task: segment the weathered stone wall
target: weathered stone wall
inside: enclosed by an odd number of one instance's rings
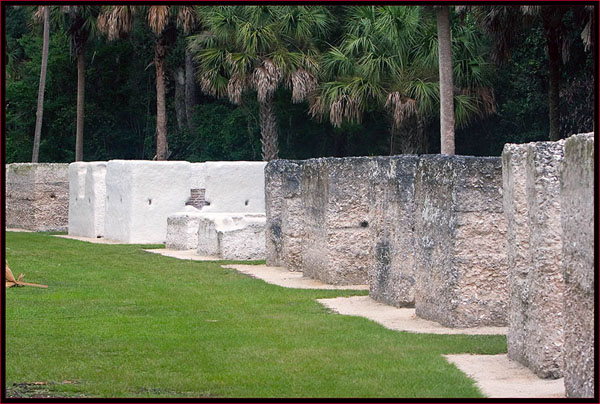
[[[507,291],[506,286],[506,228],[502,203],[502,178],[500,158],[428,155],[420,158],[415,181],[415,192],[417,252],[417,263],[415,293],[416,315],[452,327],[469,327],[486,325],[501,326],[506,324]]]
[[[69,187],[68,164],[58,163],[15,163],[6,165],[6,228],[20,228],[35,231],[67,231],[68,221]]]
[[[374,164],[372,159],[363,157],[350,158],[323,158],[307,160],[304,164],[301,184],[305,234],[302,255],[302,267],[305,275],[331,284],[366,284],[368,280],[368,270],[373,264],[373,245],[369,227],[369,184],[372,177]]]
[[[266,214],[269,219],[265,230],[266,248],[266,265],[286,267],[289,271],[302,271],[302,251],[304,239],[304,213],[301,195],[302,191],[302,177],[303,161],[276,160],[269,163],[265,168],[265,192]]]
[[[369,218],[369,227],[371,231],[371,241],[374,246],[374,264],[368,269],[370,296],[377,301],[396,306],[413,306],[416,262],[415,251],[415,227],[414,182],[417,164],[420,159],[416,156],[407,156],[379,157],[374,159],[374,167],[370,184],[369,199],[370,207]]]
[[[560,194],[561,198],[563,243],[562,248],[565,286],[564,312],[565,326],[565,346],[564,350],[565,362],[564,376],[567,397],[594,397],[594,360],[595,356],[594,341],[594,282],[596,269],[594,262],[594,142],[593,133],[582,135],[575,135],[565,141],[564,161],[561,168]]]
[[[506,145],[503,153],[504,177],[504,203],[508,227],[507,241],[510,307],[509,311],[508,358],[521,362],[542,378],[557,378],[562,376],[563,364],[563,279],[561,261],[562,233],[560,221],[561,213],[559,186],[559,170],[563,157],[564,142],[540,142],[521,145]]]

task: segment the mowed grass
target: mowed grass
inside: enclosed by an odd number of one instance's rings
[[[18,395],[22,383],[43,382],[46,396],[123,397],[382,397],[482,397],[473,382],[440,355],[448,353],[496,354],[506,351],[505,336],[444,336],[391,331],[367,319],[332,314],[314,299],[363,294],[367,292],[306,290],[281,288],[220,267],[220,263],[184,261],[144,252],[140,245],[99,245],[53,237],[42,233],[6,233],[6,257],[14,274],[25,273],[25,281],[48,284],[48,289],[27,287],[6,289],[6,384],[9,394]]]

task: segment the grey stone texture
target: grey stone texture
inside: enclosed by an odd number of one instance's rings
[[[496,157],[480,157],[428,155],[420,157],[415,180],[415,220],[417,263],[415,285],[415,310],[417,315],[449,327],[500,326],[506,325],[507,298],[506,271],[506,224],[503,213],[501,159]]]
[[[564,141],[556,142],[538,142],[521,145],[507,144],[503,150],[504,201],[507,223],[507,239],[509,294],[509,329],[507,340],[509,358],[520,362],[543,378],[558,378],[562,376],[563,366],[563,296],[564,284],[562,270],[562,239],[559,170],[563,159]]]
[[[594,360],[595,356],[594,341],[594,286],[596,269],[594,260],[594,133],[571,136],[565,143],[564,160],[561,168],[560,192],[562,211],[561,217],[563,237],[562,251],[565,286],[564,313],[565,326],[564,347],[565,367],[564,372],[566,393],[567,397],[594,397]]]
[[[370,199],[368,194],[374,165],[373,159],[362,157],[324,158],[307,160],[304,164],[301,185],[302,189],[301,196],[304,214],[304,225],[305,233],[302,252],[302,266],[304,275],[331,284],[339,285],[352,284],[366,284],[368,280],[368,270],[373,264],[373,246],[369,223],[369,215]]]
[[[6,165],[6,228],[18,228],[36,231],[66,231],[68,226],[69,185],[68,163],[15,163]]]
[[[371,243],[373,244],[374,264],[369,267],[368,274],[370,290],[369,295],[375,300],[398,307],[409,307],[414,306],[414,291],[416,262],[415,253],[415,219],[414,180],[419,157],[406,155],[405,156],[377,157],[373,160],[374,165],[371,178],[369,195],[370,199],[369,226],[371,230]]]
[[[302,271],[302,251],[305,234],[304,229],[304,213],[301,195],[302,187],[302,177],[303,161],[276,160],[267,164],[265,168],[265,195],[266,213],[268,220],[265,230],[266,246],[266,263],[270,266],[282,266],[291,271]]]

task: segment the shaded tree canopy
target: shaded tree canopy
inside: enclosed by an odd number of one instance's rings
[[[278,130],[278,157],[299,159],[322,156],[381,155],[410,151],[415,132],[419,134],[418,152],[439,153],[440,136],[435,17],[421,6],[319,6],[325,9],[327,25],[318,44],[303,43],[293,38],[292,32],[279,32],[282,46],[267,55],[300,55],[310,49],[314,64],[297,64],[313,76],[304,76],[307,92],[302,98],[287,82],[292,76],[293,68],[272,91],[272,108]],[[499,155],[505,142],[523,142],[549,139],[549,66],[543,19],[522,13],[518,5],[483,21],[472,9],[463,11],[450,7],[455,102],[459,102],[455,138],[457,155]],[[85,160],[130,159],[152,159],[156,152],[157,97],[154,65],[157,36],[144,18],[131,19],[129,33],[115,32],[113,41],[98,35],[87,36],[83,56],[85,64]],[[201,91],[203,82],[196,80],[206,59],[196,60],[195,66],[185,65],[189,36],[210,35],[209,23],[200,23],[188,33],[178,26],[175,13],[164,61],[166,132],[171,160],[262,160],[261,105],[256,86],[248,85],[232,100]],[[7,163],[31,161],[42,51],[42,26],[33,22],[34,6],[2,6],[5,18],[5,155]],[[77,53],[70,19],[52,17],[39,162],[74,162],[77,125]],[[568,58],[561,58],[559,97],[559,137],[594,129],[594,42],[594,25],[590,23],[588,6],[569,5],[561,13],[560,37],[568,46]],[[352,88],[354,77],[378,90],[360,101],[360,119],[330,119],[335,92],[342,94]],[[265,9],[302,32],[298,6],[272,6]],[[494,30],[504,17],[518,13],[525,18],[513,21],[509,31]],[[235,64],[226,61],[218,72],[230,80]],[[412,100],[419,101],[420,119],[411,118]],[[393,43],[396,32],[414,32],[402,42]],[[507,37],[504,48],[496,48],[498,38]],[[249,64],[247,78],[261,64]],[[315,107],[316,97],[331,96]],[[368,14],[380,7],[381,15]],[[355,91],[369,91],[368,85]],[[413,22],[420,21],[414,31]]]

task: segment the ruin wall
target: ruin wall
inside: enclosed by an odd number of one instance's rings
[[[24,229],[34,231],[67,231],[68,225],[69,186],[68,164],[58,163],[13,163],[6,165],[5,173],[6,209],[6,227]]]

